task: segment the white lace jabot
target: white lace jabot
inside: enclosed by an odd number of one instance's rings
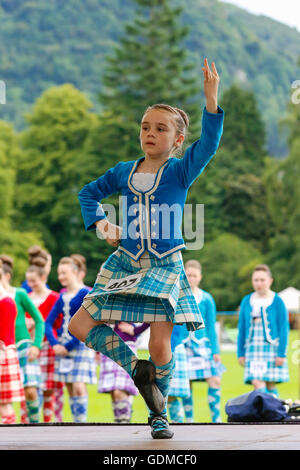
[[[136,173],[138,172],[134,173],[132,179],[132,183],[135,188],[140,191],[146,191],[152,188],[153,185],[155,180],[156,174],[150,173]]]

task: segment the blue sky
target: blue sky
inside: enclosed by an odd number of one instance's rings
[[[276,20],[286,24],[290,26],[296,27],[300,33],[300,4],[299,0],[231,0],[220,0],[227,3],[231,3],[242,8],[247,10],[252,13],[257,14],[263,14]]]

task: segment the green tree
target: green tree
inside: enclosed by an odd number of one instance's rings
[[[92,104],[85,96],[72,85],[66,84],[61,86],[48,89],[37,101],[34,106],[31,114],[27,115],[28,128],[21,134],[20,139],[22,151],[18,160],[18,171],[17,176],[18,192],[16,201],[18,226],[30,230],[36,230],[41,233],[46,247],[53,255],[54,263],[61,257],[69,254],[74,251],[81,252],[82,245],[81,240],[85,236],[78,198],[78,192],[85,183],[91,179],[98,162],[86,157],[84,147],[85,142],[90,132],[97,123],[97,116],[91,112]]]
[[[222,137],[222,145],[228,150],[233,152],[230,168],[231,170],[231,176],[234,172],[239,174],[244,173],[252,173],[258,176],[261,175],[264,165],[264,159],[266,155],[265,146],[265,128],[259,111],[254,93],[251,91],[245,90],[234,84],[224,92],[220,101],[221,106],[226,110],[226,119],[224,122],[224,133]]]
[[[15,265],[13,282],[19,284],[24,278],[24,274],[27,264],[27,251],[28,247],[34,244],[42,244],[42,240],[40,234],[36,232],[22,229],[16,231],[16,219],[17,213],[15,205],[15,200],[17,192],[16,179],[16,171],[18,158],[20,154],[20,148],[17,136],[12,126],[0,120],[0,228],[0,253],[4,253],[10,255],[14,260]]]
[[[220,101],[220,105],[225,111],[224,130],[218,151],[205,170],[204,175],[194,182],[188,197],[188,203],[203,203],[205,207],[205,235],[207,240],[211,240],[225,232],[233,233],[245,240],[253,241],[258,248],[266,250],[269,237],[272,232],[272,221],[266,205],[266,189],[262,178],[265,162],[264,138],[265,136],[264,125],[257,107],[254,94],[244,90],[234,85],[225,91]]]
[[[171,0],[134,0],[137,6],[136,16],[125,28],[125,34],[111,56],[108,57],[103,78],[103,87],[99,96],[101,103],[116,116],[120,116],[125,122],[131,121],[140,122],[144,111],[151,104],[164,102],[177,107],[182,107],[191,117],[191,136],[199,130],[199,86],[194,71],[194,66],[182,44],[188,33],[188,27],[179,25],[179,19],[182,11],[181,7],[173,7]]]

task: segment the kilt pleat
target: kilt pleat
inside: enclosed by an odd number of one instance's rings
[[[19,362],[18,355],[15,345],[6,346],[2,344],[0,348],[0,404],[8,404],[8,403],[24,401],[25,399],[23,384],[21,375],[21,371]]]
[[[142,256],[138,261],[134,261],[124,252],[118,250],[112,253],[102,267],[98,275],[92,291],[84,297],[83,306],[95,320],[101,320],[109,323],[117,320],[131,322],[150,322],[168,321],[179,324],[186,323],[188,330],[196,330],[204,327],[202,316],[192,292],[184,270],[181,252],[174,253],[161,260],[146,252]]]
[[[32,341],[27,339],[21,341],[17,343],[17,349],[18,355],[21,371],[21,375],[24,387],[28,387],[30,386],[39,388],[41,384],[41,371],[39,361],[38,359],[31,361],[28,360],[28,353],[30,348],[32,344]]]
[[[54,381],[57,382],[70,383],[81,382],[91,384],[96,384],[96,371],[95,352],[85,346],[85,345],[81,344],[69,352],[68,356],[64,357],[59,356],[55,356],[55,362]]]
[[[185,348],[183,344],[179,344],[174,350],[175,366],[174,370],[173,375],[170,382],[170,387],[168,393],[169,396],[182,397],[186,397],[186,398],[190,396],[189,373],[188,366],[187,357]]]
[[[185,346],[187,357],[189,373],[189,380],[204,380],[210,377],[215,376],[221,376],[226,369],[222,363],[215,362],[210,345],[209,339],[205,337],[201,338],[200,340],[194,341],[191,335],[188,340],[185,342]]]

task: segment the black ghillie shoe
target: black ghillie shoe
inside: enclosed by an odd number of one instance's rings
[[[133,371],[132,377],[135,385],[143,397],[149,409],[156,414],[162,413],[165,405],[165,399],[155,383],[155,379],[156,373],[155,366],[150,361],[144,360],[138,360],[135,367]]]
[[[174,432],[170,430],[167,418],[163,415],[158,415],[151,418],[149,416],[148,420],[148,424],[150,424],[151,428],[151,436],[155,439],[169,439],[173,437],[174,433]]]

